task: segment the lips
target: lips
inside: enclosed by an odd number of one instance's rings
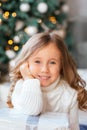
[[[38,76],[40,80],[46,80],[50,79],[50,76],[39,76],[41,75]]]

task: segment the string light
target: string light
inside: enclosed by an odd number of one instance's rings
[[[19,47],[18,46],[14,46],[14,50],[17,51],[19,50]]]
[[[3,17],[6,19],[8,19],[10,13],[7,11],[3,14]]]
[[[16,12],[13,12],[12,15],[14,17],[18,16],[17,15]]]
[[[54,16],[50,16],[49,18],[49,22],[50,21],[54,24],[58,23],[57,22],[55,17]]]
[[[8,40],[8,44],[11,45],[13,44],[13,40]]]

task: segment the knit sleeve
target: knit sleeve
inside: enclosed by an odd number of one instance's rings
[[[18,82],[15,87],[14,91],[12,95],[12,103],[14,107],[15,108],[19,111],[25,114],[32,115],[37,115],[41,113],[43,105],[42,92],[41,93],[40,83],[38,79],[26,79],[28,80]]]

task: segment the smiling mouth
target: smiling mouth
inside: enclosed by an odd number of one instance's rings
[[[46,80],[50,79],[50,76],[38,76],[40,80]]]

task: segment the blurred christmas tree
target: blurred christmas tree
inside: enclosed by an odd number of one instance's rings
[[[25,43],[28,39],[30,37],[34,34],[38,32],[48,31],[49,30],[56,29],[60,36],[62,36],[66,42],[69,49],[72,50],[72,44],[73,42],[71,32],[70,23],[68,19],[69,8],[67,4],[67,3],[64,2],[64,0],[0,0],[0,41],[0,66],[7,64],[8,64],[9,60],[13,59],[21,49],[21,48]],[[1,68],[0,72],[2,70]]]

